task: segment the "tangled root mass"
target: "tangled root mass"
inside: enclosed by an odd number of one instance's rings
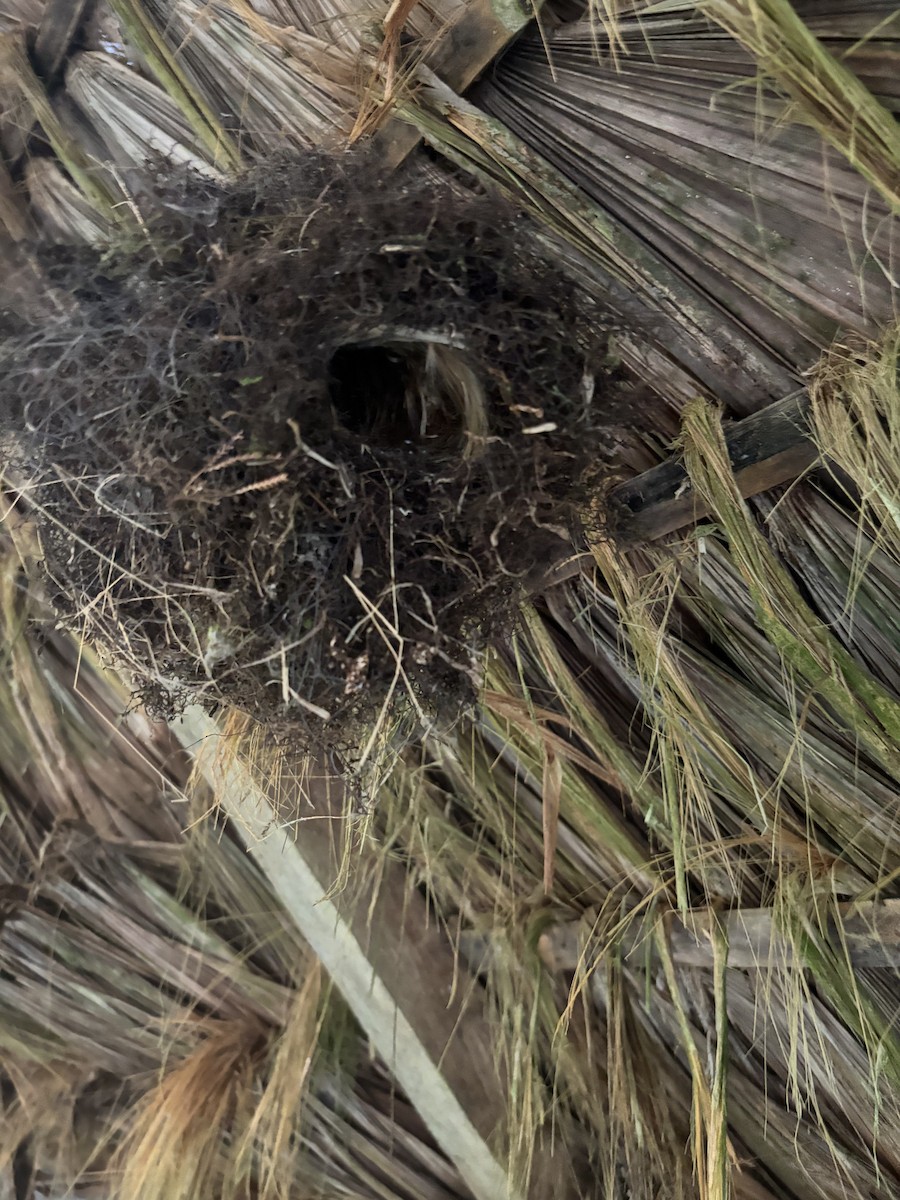
[[[603,371],[606,341],[566,280],[535,251],[532,231],[513,210],[408,176],[382,178],[365,157],[317,155],[269,166],[220,189],[195,182],[161,186],[146,243],[113,252],[48,249],[44,264],[51,283],[72,296],[71,312],[38,330],[4,316],[0,412],[6,448],[38,523],[52,600],[58,612],[133,671],[143,700],[164,713],[188,699],[231,703],[310,742],[351,745],[372,715],[399,702],[450,718],[472,699],[484,640],[508,630],[524,587],[562,550],[610,422],[603,401],[617,386]]]

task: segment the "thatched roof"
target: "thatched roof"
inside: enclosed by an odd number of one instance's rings
[[[349,772],[322,722],[321,744],[302,754],[246,712],[191,706],[169,723],[149,718],[81,635],[91,613],[57,627],[43,557],[45,504],[16,467],[6,480],[0,630],[0,906],[0,1197],[174,1197],[543,1198],[888,1200],[900,1192],[900,1043],[897,1036],[900,872],[900,398],[896,312],[900,18],[888,0],[620,0],[589,5],[553,0],[536,16],[504,3],[349,5],[303,0],[8,0],[0,8],[0,243],[6,256],[3,309],[55,335],[75,304],[54,263],[125,259],[155,223],[161,177],[199,176],[208,192],[274,152],[368,141],[383,164],[407,162],[442,195],[503,194],[535,222],[533,238],[603,315],[629,402],[606,478],[594,483],[575,542],[547,579],[519,591],[520,618],[481,651],[479,704],[451,721],[429,719],[411,687],[412,720],[395,723],[386,703],[362,734]],[[347,580],[375,612],[362,567]],[[387,646],[400,622],[370,617]],[[292,705],[286,649],[282,646],[285,715]],[[528,437],[553,424],[529,408]]]

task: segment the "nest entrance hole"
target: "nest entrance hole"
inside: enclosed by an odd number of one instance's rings
[[[469,456],[487,433],[487,404],[483,388],[463,351],[440,340],[390,341],[349,343],[336,349],[329,363],[329,394],[338,423],[371,445],[395,448],[414,444],[437,450],[458,450]]]

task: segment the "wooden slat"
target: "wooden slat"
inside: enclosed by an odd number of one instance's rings
[[[443,81],[456,91],[464,92],[481,72],[530,21],[539,15],[543,0],[519,3],[514,0],[468,0],[465,12],[446,32],[427,63]]]
[[[808,435],[808,398],[805,393],[781,400],[734,424],[726,432],[726,443],[738,486],[745,498],[796,479],[817,461],[818,451]],[[653,540],[709,516],[709,510],[694,493],[683,463],[676,457],[614,488],[607,499],[611,532],[625,541]]]
[[[468,0],[465,11],[444,33],[426,60],[429,69],[455,92],[463,93],[501,52],[540,12],[543,0],[521,3],[511,0]],[[392,168],[398,166],[422,139],[419,131],[404,122],[393,120],[376,136],[385,160]]]
[[[352,882],[338,887],[346,837],[350,837],[342,781],[322,766],[299,782],[279,771],[277,780],[265,778],[223,750],[222,728],[199,708],[190,708],[173,727],[181,743],[197,758],[199,769],[295,924],[313,949],[377,1051],[419,1113],[440,1148],[456,1166],[476,1200],[524,1200],[507,1173],[505,1157],[495,1149],[507,1128],[507,1099],[496,1068],[494,1037],[477,994],[461,978],[451,945],[427,912],[425,902],[400,869],[375,856],[365,845],[352,849]],[[531,1199],[571,1195],[563,1164],[536,1161]],[[547,1190],[549,1174],[555,1180],[552,1192]]]

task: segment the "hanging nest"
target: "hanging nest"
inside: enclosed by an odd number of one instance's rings
[[[41,261],[51,287],[72,297],[68,311],[37,329],[7,311],[2,321],[0,408],[8,458],[39,529],[51,602],[67,623],[113,653],[117,664],[132,671],[141,700],[166,715],[188,700],[230,703],[309,742],[352,745],[365,722],[401,701],[421,715],[452,717],[475,695],[479,651],[487,638],[509,630],[520,597],[567,548],[581,502],[608,453],[615,408],[623,404],[598,317],[536,249],[534,232],[515,211],[416,176],[381,176],[367,156],[318,154],[266,166],[234,182],[161,182],[139,244],[113,250],[46,248]]]

